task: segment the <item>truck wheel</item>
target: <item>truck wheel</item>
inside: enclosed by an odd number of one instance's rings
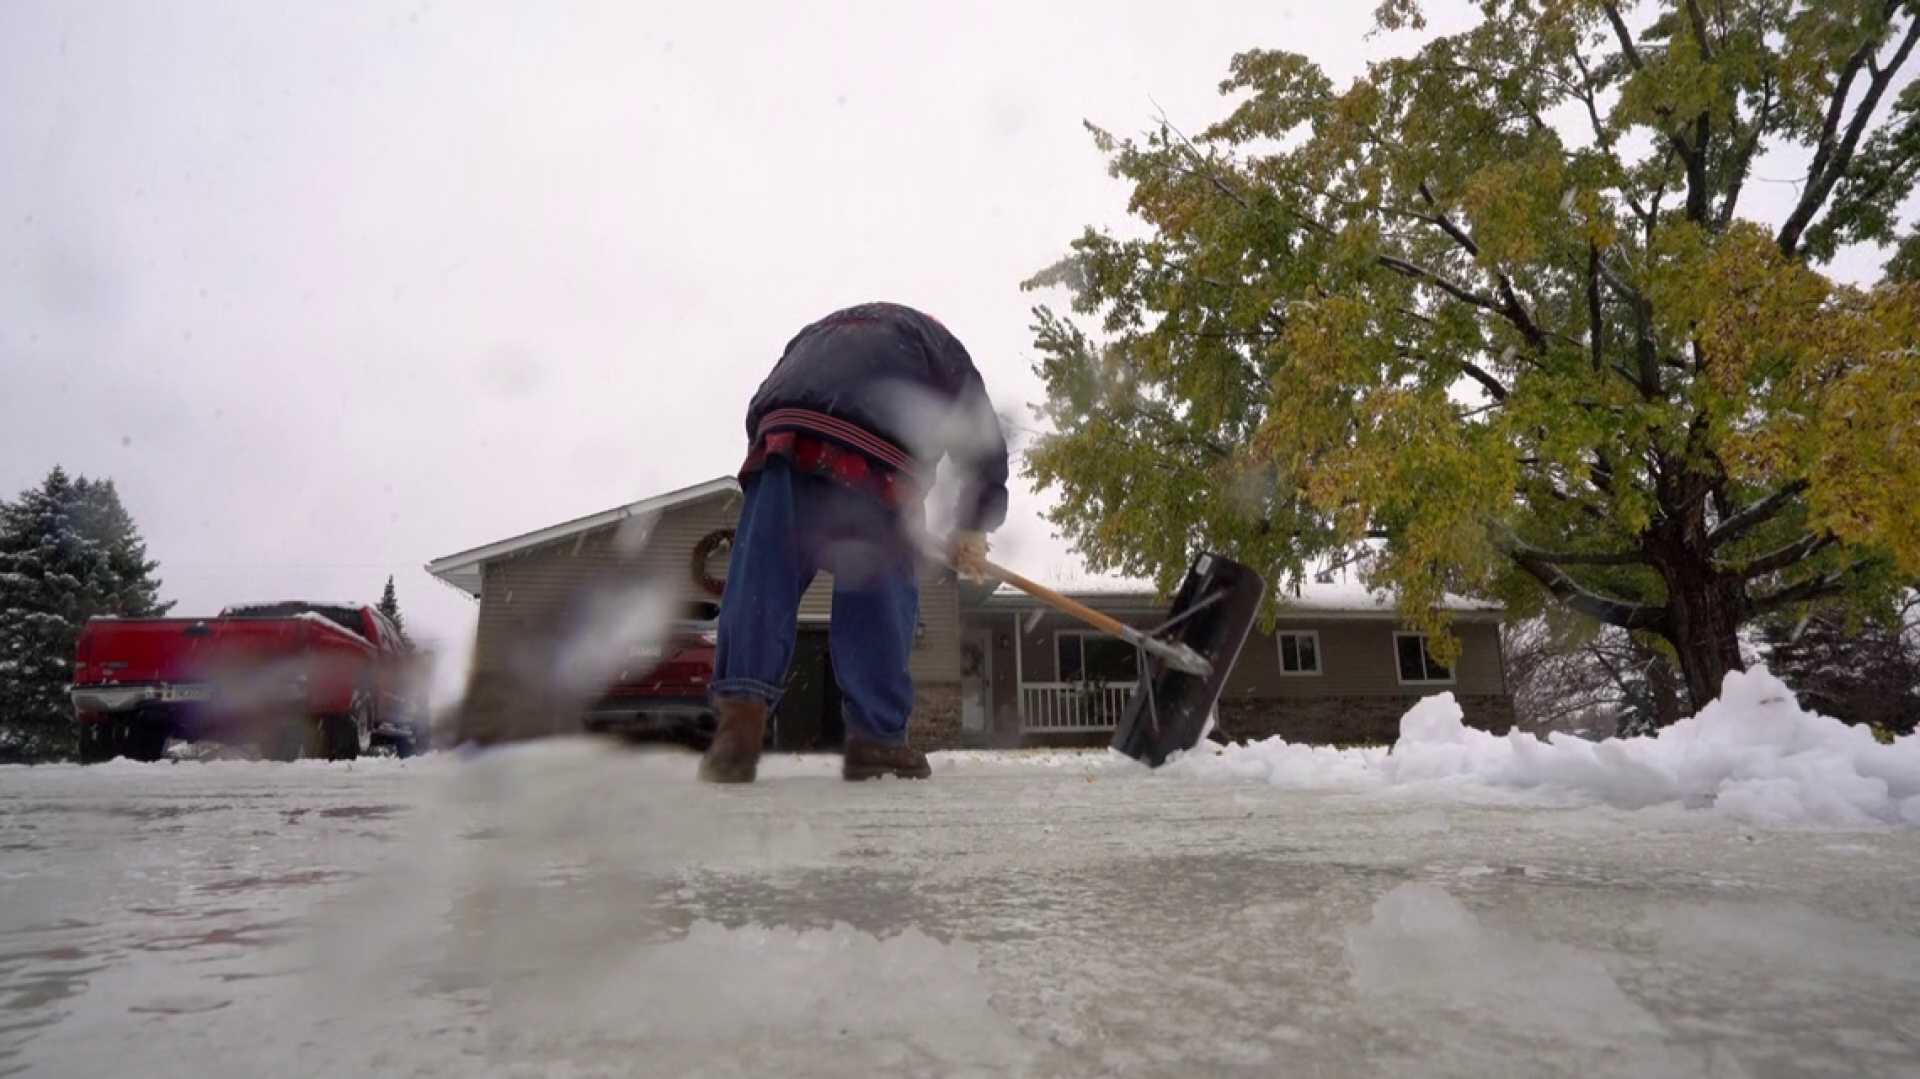
[[[269,736],[260,743],[260,752],[265,759],[281,762],[292,762],[305,757],[316,757],[322,755],[323,746],[321,741],[319,720],[308,716],[296,716],[279,721]]]
[[[321,736],[324,757],[329,760],[354,760],[361,754],[360,731],[353,714],[325,716],[320,722]]]
[[[427,753],[430,747],[430,734],[426,725],[416,723],[408,727],[405,734],[393,741],[397,758],[406,758]]]
[[[121,755],[121,739],[118,732],[119,722],[111,718],[103,717],[83,720],[79,724],[79,759],[82,764],[103,763]]]
[[[168,734],[167,727],[159,723],[134,721],[125,734],[124,755],[130,759],[143,762],[152,762],[160,760],[164,754]]]

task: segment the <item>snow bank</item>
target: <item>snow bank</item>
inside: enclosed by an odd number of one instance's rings
[[[1423,786],[1469,786],[1533,792],[1545,797],[1591,801],[1628,809],[1670,804],[1711,809],[1744,821],[1770,825],[1920,825],[1920,735],[1879,744],[1870,732],[1802,709],[1789,689],[1763,668],[1729,675],[1719,698],[1695,716],[1682,720],[1659,736],[1590,741],[1558,733],[1543,740],[1517,731],[1501,737],[1466,726],[1452,693],[1425,698],[1402,718],[1399,738],[1391,749],[1342,750],[1292,744],[1278,738],[1191,753],[1167,766],[1175,775],[1260,779],[1278,786],[1306,789],[1370,789]]]

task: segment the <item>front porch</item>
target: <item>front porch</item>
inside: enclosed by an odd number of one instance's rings
[[[1112,731],[1122,715],[1136,682],[1072,683],[1053,682],[1020,683],[1016,716],[1019,732],[1028,735],[1101,732]]]
[[[962,630],[961,695],[961,729],[974,744],[1014,745],[1112,732],[1122,716],[1138,679],[1138,658],[1131,647],[1087,630],[1050,612],[1030,610],[977,610],[967,613]],[[1142,610],[1126,620],[1152,625],[1156,612]]]

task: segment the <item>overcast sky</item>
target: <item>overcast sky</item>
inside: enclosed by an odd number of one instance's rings
[[[0,12],[0,497],[36,483],[52,464],[117,481],[183,614],[278,597],[373,600],[390,573],[415,631],[464,656],[476,605],[420,570],[428,559],[726,473],[739,464],[745,403],[795,328],[836,307],[877,298],[910,303],[938,315],[970,348],[1003,412],[1038,401],[1028,308],[1019,281],[1059,256],[1085,224],[1121,224],[1125,197],[1080,126],[1085,119],[1128,133],[1150,126],[1160,110],[1193,130],[1223,114],[1215,89],[1233,52],[1260,45],[1309,51],[1341,82],[1406,39],[1366,38],[1372,2],[861,4],[128,3],[9,2]],[[1065,572],[1071,561],[1038,518],[1043,499],[1019,489],[999,552],[1039,574]]]

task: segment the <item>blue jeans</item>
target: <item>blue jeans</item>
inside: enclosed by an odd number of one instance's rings
[[[904,744],[915,694],[908,668],[918,617],[917,558],[896,514],[871,495],[850,490],[825,477],[796,473],[785,458],[774,457],[744,481],[744,503],[736,532],[719,618],[712,697],[750,697],[777,705],[794,652],[800,599],[820,570],[834,574],[830,632],[830,650],[849,738],[886,745]]]

